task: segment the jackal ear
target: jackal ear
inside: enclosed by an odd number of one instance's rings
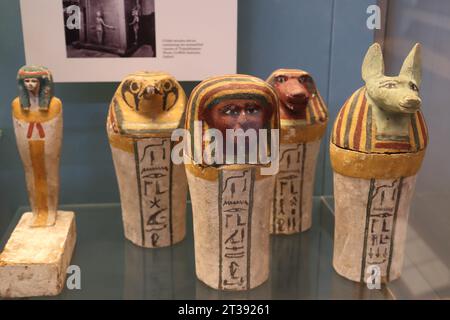
[[[380,45],[377,43],[373,43],[368,50],[363,61],[362,68],[362,79],[366,82],[371,78],[377,76],[384,76],[384,64],[382,52]]]
[[[407,77],[414,81],[417,86],[420,86],[421,78],[421,47],[419,43],[416,43],[404,61],[399,75],[402,75]]]

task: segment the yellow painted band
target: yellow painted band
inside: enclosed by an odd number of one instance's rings
[[[12,103],[12,113],[14,118],[26,122],[39,122],[41,123],[49,121],[61,114],[62,109],[62,105],[61,101],[57,98],[53,97],[49,106],[48,111],[38,110],[40,111],[30,111],[24,110],[21,106],[19,98],[16,98]]]
[[[185,164],[185,169],[190,172],[190,173],[196,177],[199,177],[205,180],[212,181],[216,181],[218,178],[218,169],[211,167],[204,167],[196,165],[190,164]]]
[[[280,139],[280,143],[284,144],[299,143],[303,143],[315,141],[321,139],[325,132],[327,126],[327,122],[319,123],[311,125],[303,126],[288,126],[283,124],[286,124],[282,122],[281,135]]]
[[[45,140],[30,140],[29,143],[30,156],[32,165],[34,184],[34,189],[33,198],[34,206],[37,211],[37,217],[34,221],[33,227],[46,226],[48,215],[48,199],[47,176],[45,164]]]
[[[366,179],[392,179],[416,175],[421,166],[425,153],[425,149],[415,153],[378,154],[372,153],[372,154],[343,149],[330,142],[330,154],[331,164],[334,171],[342,175],[352,177]]]
[[[185,164],[185,169],[195,176],[209,181],[218,181],[219,170],[243,170],[250,169],[255,166],[249,165],[228,165],[221,167],[217,168],[213,167],[203,167],[198,165],[190,164]],[[270,175],[261,175],[261,167],[256,167],[257,169],[255,176],[255,180],[260,180],[271,177]]]
[[[108,136],[111,147],[113,147],[129,153],[134,153],[134,145],[133,140],[132,138],[116,134],[111,134]]]

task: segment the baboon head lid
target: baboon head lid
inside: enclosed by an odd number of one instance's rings
[[[306,71],[298,69],[277,69],[268,77],[267,81],[275,90],[280,100],[280,117],[282,126],[290,124],[305,125],[314,124],[318,122],[326,122],[328,118],[327,108],[320,95],[312,76]],[[284,119],[290,121],[285,123]]]

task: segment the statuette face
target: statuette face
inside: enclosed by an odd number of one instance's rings
[[[35,78],[26,78],[23,80],[25,88],[28,90],[29,94],[36,95],[38,94],[40,86],[39,80]]]

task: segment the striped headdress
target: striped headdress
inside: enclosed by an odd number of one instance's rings
[[[390,136],[378,134],[373,116],[372,106],[367,102],[366,95],[366,88],[362,87],[355,92],[345,103],[338,115],[334,125],[331,138],[331,142],[338,147],[349,150],[367,153],[412,153],[417,152],[426,148],[428,140],[428,132],[421,110],[411,114],[411,119],[409,127],[409,134],[406,136]]]
[[[202,81],[192,92],[188,101],[186,117],[185,128],[190,131],[191,139],[191,154],[194,154],[194,150],[197,149],[198,154],[203,154],[205,144],[200,145],[196,144],[194,130],[196,121],[200,121],[205,110],[212,108],[219,103],[226,100],[235,99],[248,99],[257,101],[264,108],[271,108],[271,117],[263,128],[268,129],[267,140],[267,145],[270,146],[271,140],[270,133],[270,129],[279,129],[279,121],[278,98],[274,90],[269,84],[262,80],[253,76],[236,74],[234,75],[228,75],[213,77]],[[202,123],[203,135],[205,131],[209,129],[208,125],[204,120]]]
[[[328,119],[328,113],[326,105],[323,100],[314,82],[312,76],[308,72],[298,69],[278,69],[271,74],[267,80],[268,83],[273,86],[275,81],[275,77],[282,75],[300,77],[305,75],[310,77],[312,83],[312,87],[307,88],[311,95],[308,105],[306,109],[306,120],[298,120],[284,119],[282,116],[280,120],[282,126],[287,125],[295,126],[296,125],[311,125],[319,123],[325,123]]]

